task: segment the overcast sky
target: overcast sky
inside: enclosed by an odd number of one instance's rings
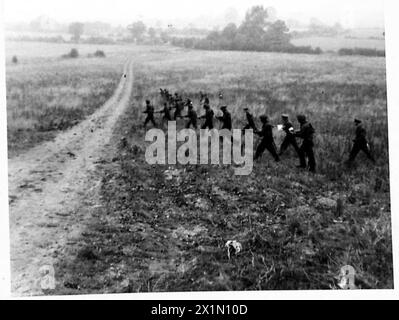
[[[4,0],[5,22],[28,22],[41,15],[48,16],[60,22],[83,21],[103,21],[115,24],[126,24],[140,18],[144,20],[161,20],[165,22],[177,19],[189,22],[201,16],[208,17],[222,17],[228,8],[236,8],[242,17],[246,10],[253,5],[262,5],[266,7],[273,6],[277,11],[277,16],[284,19],[291,18],[304,22],[308,22],[310,18],[315,17],[326,23],[332,24],[337,21],[348,27],[368,27],[383,26],[383,0],[195,0],[82,0]]]

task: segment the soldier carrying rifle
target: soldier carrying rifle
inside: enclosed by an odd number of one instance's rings
[[[315,172],[316,165],[314,153],[313,148],[314,146],[313,139],[315,131],[312,125],[307,121],[306,116],[302,115],[297,115],[297,119],[300,124],[300,130],[294,133],[294,136],[302,139],[303,140],[302,144],[299,149],[300,164],[297,168],[307,168],[306,162],[306,158],[308,158],[308,164],[310,172]]]
[[[156,113],[163,113],[162,121],[163,125],[164,123],[172,120],[170,110],[171,112],[171,110],[167,103],[165,101],[163,109],[160,110],[155,112]]]
[[[286,149],[291,145],[292,145],[299,157],[300,153],[299,146],[298,146],[294,133],[294,129],[291,123],[287,114],[282,114],[281,119],[282,117],[283,125],[282,130],[286,133],[285,137],[280,147],[279,157],[280,156],[286,151]]]
[[[191,124],[194,128],[195,129],[197,129],[197,114],[193,107],[193,105],[191,101],[190,101],[188,105],[188,114],[184,117],[189,119],[186,125],[186,128],[190,128]]]
[[[182,118],[182,114],[181,113],[184,108],[184,104],[181,98],[178,94],[179,93],[175,93],[174,101],[174,105],[173,108],[175,108],[174,116],[173,117],[175,121],[178,118]]]
[[[365,128],[362,125],[362,121],[355,118],[354,122],[356,127],[355,135],[355,139],[353,141],[353,146],[349,156],[349,158],[346,162],[347,165],[351,165],[360,151],[363,151],[370,160],[374,163],[375,163],[375,159],[371,153],[369,144],[367,140]]]
[[[222,116],[217,117],[218,120],[222,122],[222,128],[220,129],[226,129],[231,131],[232,129],[232,121],[230,112],[227,110],[227,106],[225,105],[220,108],[222,110],[223,114]]]
[[[210,130],[214,128],[213,122],[214,118],[214,113],[212,109],[210,108],[209,104],[204,104],[205,111],[205,115],[203,115],[198,119],[205,119],[205,121],[203,125],[202,124],[201,129],[205,129],[207,128]]]
[[[147,114],[147,116],[144,122],[144,128],[146,128],[147,123],[151,121],[155,127],[157,126],[154,117],[154,107],[151,105],[150,100],[146,100],[146,108],[144,112],[142,112]]]
[[[262,123],[262,127],[261,131],[256,131],[255,133],[259,135],[262,139],[256,150],[254,160],[256,160],[262,155],[266,148],[269,151],[274,158],[276,162],[280,161],[279,157],[277,153],[276,146],[274,140],[272,129],[273,129],[273,125],[270,124],[268,116],[264,115],[263,114],[260,118],[260,119]]]

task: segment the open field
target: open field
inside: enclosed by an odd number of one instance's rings
[[[342,266],[349,264],[356,269],[356,285],[360,288],[393,288],[390,209],[385,59],[374,58],[228,52],[204,52],[162,47],[157,48],[139,47],[136,53],[133,90],[131,105],[116,125],[111,144],[117,147],[117,151],[105,152],[97,167],[97,174],[101,177],[100,196],[92,210],[90,220],[78,240],[58,254],[55,266],[57,287],[54,293],[61,294],[159,291],[303,289],[321,289],[338,288],[337,277]],[[307,115],[317,132],[315,148],[318,174],[312,175],[294,168],[297,160],[292,152],[285,154],[281,163],[275,164],[266,152],[250,176],[234,176],[231,166],[176,166],[177,174],[171,181],[163,174],[167,167],[147,165],[144,158],[146,144],[142,127],[144,100],[149,97],[159,108],[159,87],[179,92],[193,101],[199,114],[203,111],[199,106],[199,90],[208,92],[213,103],[221,89],[234,118],[233,126],[240,128],[243,124],[242,108],[247,105],[257,116],[266,112],[276,125],[282,112],[290,113],[292,120],[299,111]],[[354,168],[348,169],[341,163],[348,155],[353,135],[353,120],[355,116],[364,119],[377,164],[373,167],[361,153]],[[227,240],[236,240],[243,244],[242,252],[228,260],[225,244]],[[127,146],[120,143],[122,136],[128,140]],[[87,199],[80,205],[85,208]]]
[[[126,61],[129,48],[124,46],[105,46],[39,43],[31,42],[6,42],[6,75],[7,97],[8,138],[9,156],[11,157],[43,141],[51,140],[59,133],[77,124],[103,104],[113,93],[121,75],[123,65]],[[69,53],[72,48],[78,48],[80,57],[76,59],[62,59],[62,55]],[[106,58],[89,58],[88,54],[93,54],[97,49],[105,51]],[[11,62],[14,54],[18,59],[18,65]]]
[[[299,46],[310,46],[315,48],[320,47],[324,51],[337,51],[343,48],[363,48],[370,49],[385,50],[385,40],[383,39],[352,38],[338,37],[318,37],[308,37],[292,39],[291,41],[294,45]]]

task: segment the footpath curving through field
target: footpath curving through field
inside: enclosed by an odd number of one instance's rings
[[[57,136],[55,140],[40,145],[17,157],[10,159],[8,165],[9,179],[11,268],[12,290],[14,295],[31,295],[42,294],[40,283],[41,279],[39,270],[42,266],[54,264],[57,257],[66,246],[77,241],[86,221],[90,215],[90,208],[96,207],[97,190],[101,177],[96,175],[95,168],[103,153],[112,151],[110,139],[114,125],[129,104],[133,83],[133,61],[128,61],[125,65],[121,80],[113,96],[99,109],[84,121],[64,133]],[[78,205],[84,200],[88,205],[84,210]]]

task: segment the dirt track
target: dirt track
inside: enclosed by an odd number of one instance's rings
[[[30,295],[41,294],[39,268],[44,265],[51,265],[56,261],[57,257],[66,245],[75,243],[81,232],[85,221],[90,217],[90,208],[95,208],[97,191],[100,179],[95,172],[96,163],[100,161],[105,150],[109,152],[112,147],[109,143],[113,128],[118,118],[128,106],[133,84],[133,63],[130,61],[125,64],[123,75],[113,96],[99,109],[87,119],[69,130],[57,136],[55,140],[38,146],[15,158],[9,159],[8,168],[9,178],[10,217],[11,266],[12,290],[14,295]],[[83,201],[89,205],[83,209],[78,206]]]

